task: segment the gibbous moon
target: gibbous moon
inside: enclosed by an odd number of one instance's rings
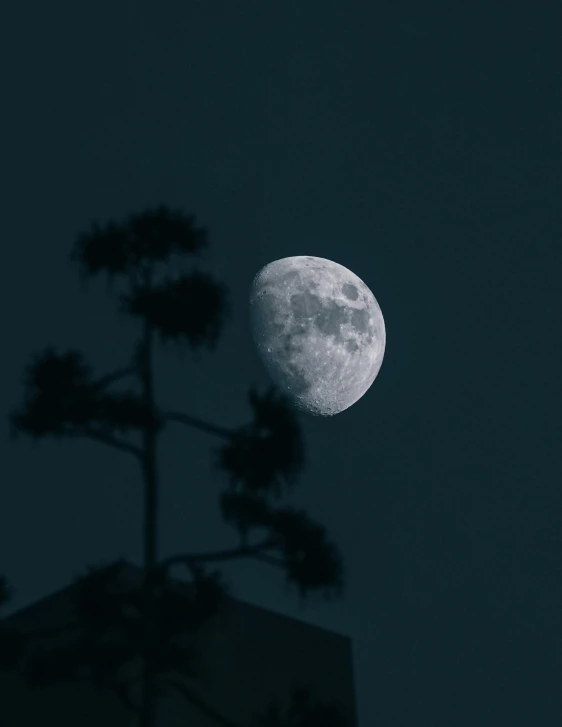
[[[273,381],[297,409],[318,416],[332,416],[348,408],[362,397],[374,381],[382,364],[386,341],[386,333],[382,312],[372,292],[360,278],[342,265],[323,258],[306,256],[293,256],[274,261],[261,269],[252,283],[250,295],[250,317],[252,333],[259,355]]]

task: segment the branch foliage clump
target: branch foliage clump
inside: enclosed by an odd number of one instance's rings
[[[110,222],[104,226],[94,221],[90,230],[79,235],[77,239],[70,259],[76,263],[83,277],[93,277],[101,273],[106,273],[111,277],[119,275],[132,275],[146,269],[147,265],[166,262],[174,255],[196,255],[207,247],[207,234],[205,229],[196,226],[194,217],[172,210],[164,204],[155,209],[150,209],[140,214],[131,215],[123,222]]]

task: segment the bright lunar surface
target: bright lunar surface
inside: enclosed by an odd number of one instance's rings
[[[344,266],[323,258],[306,256],[293,256],[274,261],[261,269],[252,283],[250,295],[250,314],[252,333],[260,356],[270,376],[279,389],[286,394],[297,409],[319,416],[331,416],[348,408],[363,396],[375,379],[382,364],[386,341],[386,332],[381,309],[372,293],[362,280]]]

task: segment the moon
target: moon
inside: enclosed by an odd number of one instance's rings
[[[293,256],[277,260],[264,266],[254,278],[250,293],[250,322],[252,334],[259,355],[271,379],[297,409],[315,416],[332,416],[350,407],[362,397],[374,381],[382,365],[386,342],[386,332],[382,312],[372,292],[360,278],[344,266],[324,258],[309,256]]]

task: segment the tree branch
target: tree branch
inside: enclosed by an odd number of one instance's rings
[[[192,554],[178,554],[165,559],[159,564],[159,568],[166,569],[177,564],[183,564],[190,567],[202,562],[209,562],[226,560],[230,560],[238,558],[251,557],[268,563],[272,565],[283,567],[282,561],[266,554],[263,551],[275,546],[278,542],[274,539],[270,537],[259,543],[253,546],[246,546],[228,550],[223,550]]]
[[[202,431],[228,439],[234,434],[233,430],[228,429],[211,424],[195,417],[184,414],[180,412],[169,412],[162,415],[163,420],[177,422],[196,428]]]
[[[126,367],[115,371],[102,377],[93,383],[92,386],[96,388],[104,388],[112,383],[128,376],[135,375],[133,374],[137,373],[135,367]]]
[[[83,427],[82,429],[74,431],[72,430],[67,430],[62,433],[66,436],[76,437],[83,436],[112,447],[129,453],[140,459],[141,459],[143,454],[141,449],[136,446],[89,427]]]
[[[167,679],[166,683],[177,690],[184,698],[193,704],[204,714],[209,717],[222,727],[242,727],[239,723],[223,715],[203,698],[198,695],[188,686],[173,679]]]
[[[254,559],[255,559],[276,567],[285,568],[285,563],[282,559],[271,556],[263,553],[253,555]]]

